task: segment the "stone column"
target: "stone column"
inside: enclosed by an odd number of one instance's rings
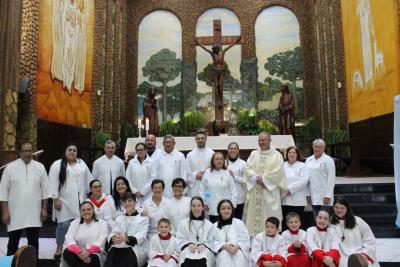
[[[244,98],[242,102],[245,108],[251,109],[254,108],[258,111],[257,102],[257,98],[256,96],[258,84],[257,79],[258,81],[258,75],[257,58],[253,58],[249,59],[243,59],[240,66],[241,80],[241,84],[243,92]]]
[[[16,129],[17,123],[18,101],[18,96],[17,92],[13,90],[7,89],[5,91],[4,114],[3,118],[4,128],[2,146],[4,150],[16,150]]]

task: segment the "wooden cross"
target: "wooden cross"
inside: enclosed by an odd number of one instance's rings
[[[240,42],[238,40],[239,36],[222,36],[221,20],[213,20],[213,36],[197,37],[196,39],[200,44],[204,46],[208,45],[217,46],[222,50],[222,45],[233,45]],[[224,122],[223,96],[222,79],[220,86],[215,85],[215,117],[216,121]],[[222,65],[223,63],[223,55],[222,54]]]

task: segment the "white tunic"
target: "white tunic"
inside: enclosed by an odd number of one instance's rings
[[[275,235],[275,237],[271,237],[267,236],[265,232],[259,232],[254,238],[252,247],[251,252],[251,256],[254,262],[258,263],[257,262],[262,255],[265,254],[278,255],[284,258],[286,254],[285,249],[285,241],[283,237],[278,234]]]
[[[325,197],[330,198],[330,206],[334,205],[333,204],[334,190],[336,175],[335,164],[332,158],[324,153],[323,153],[319,159],[315,159],[314,155],[306,159],[305,166],[309,175],[309,188],[311,196],[312,205],[323,205],[323,198]]]
[[[154,159],[158,156],[164,151],[158,148],[156,148],[154,152],[153,152],[151,156],[150,156],[147,154],[151,159]]]
[[[179,247],[181,250],[179,264],[182,264],[186,258],[191,259],[200,259],[205,258],[207,261],[207,267],[213,267],[215,262],[215,258],[213,252],[213,239],[215,228],[211,222],[206,219],[202,220],[192,220],[190,223],[190,219],[184,219],[179,225],[176,237],[178,241]],[[190,252],[188,246],[191,243],[197,245],[203,244],[206,248],[202,253],[197,252],[193,253]],[[182,250],[183,246],[185,248]]]
[[[143,265],[147,259],[148,243],[146,238],[149,225],[149,221],[147,217],[143,217],[139,215],[133,216],[121,215],[116,218],[112,231],[109,236],[109,241],[116,234],[122,234],[135,237],[137,241],[137,245],[133,246],[133,247],[125,243],[117,244],[112,244],[111,248],[112,247],[119,248],[132,248],[137,258],[138,262],[138,266],[143,266]]]
[[[103,193],[102,196],[101,200],[99,202],[103,199],[105,199],[105,202],[99,207],[97,207],[90,197],[86,200],[89,201],[94,204],[94,210],[97,217],[98,218],[103,220],[107,222],[108,228],[110,230],[111,230],[114,223],[114,219],[117,217],[116,210],[114,202],[114,200],[111,195],[107,195]]]
[[[237,194],[236,204],[241,204],[245,203],[247,190],[245,182],[243,178],[244,172],[244,170],[246,166],[246,162],[243,160],[239,158],[237,160],[233,162],[229,160],[229,157],[226,161],[226,163],[228,170],[231,170],[234,174],[234,178]]]
[[[306,198],[307,192],[307,186],[309,179],[306,168],[304,168],[304,163],[297,161],[291,165],[287,162],[284,163],[284,165],[287,181],[288,190],[288,194],[282,200],[282,205],[297,206],[306,206],[307,202]]]
[[[164,207],[165,206],[166,206],[169,200],[168,198],[162,197],[161,200],[160,204],[157,206],[154,202],[152,198],[147,199],[143,204],[142,208],[147,214],[149,218],[149,220],[148,241],[155,234],[157,233],[157,229],[158,221],[163,217],[163,213],[162,211]]]
[[[295,255],[295,253],[288,253],[288,250],[296,240],[300,241],[305,247],[306,245],[306,231],[305,231],[301,229],[300,228],[298,234],[293,234],[288,230],[285,231],[280,235],[284,238],[285,242],[285,248],[286,256],[288,257],[292,255]]]
[[[133,193],[140,192],[143,196],[137,199],[137,206],[141,206],[145,200],[149,198],[151,194],[151,184],[152,180],[156,177],[156,171],[153,165],[153,160],[147,156],[141,164],[136,155],[134,159],[130,160],[127,168],[126,175],[131,187]]]
[[[214,243],[214,251],[218,254],[216,260],[216,266],[246,266],[248,262],[248,258],[250,251],[250,236],[244,223],[240,219],[232,218],[232,224],[223,226],[222,229],[218,228],[218,222],[214,223],[215,228]],[[223,245],[226,244],[238,245],[240,248],[233,256],[225,250],[221,250]]]
[[[335,249],[339,251],[339,238],[337,234],[335,229],[333,227],[329,226],[327,231],[318,231],[316,227],[314,226],[307,229],[306,240],[307,248],[310,256],[312,255],[313,251],[321,249],[325,251],[326,252],[332,249]]]
[[[40,213],[42,205],[42,200],[51,197],[49,190],[48,179],[46,171],[42,163],[32,160],[27,164],[21,159],[19,159],[6,167],[2,176],[0,184],[0,201],[4,201],[8,202],[8,207],[10,214],[10,224],[7,225],[7,232],[30,227],[41,227]]]
[[[182,221],[187,218],[189,218],[190,210],[191,209],[190,204],[191,199],[185,196],[183,196],[179,199],[174,198],[176,197],[170,199],[167,204],[163,206],[162,213],[163,216],[171,221],[172,229],[173,227],[172,232],[176,234],[176,232],[181,221]]]
[[[149,262],[148,266],[167,267],[177,267],[178,265],[177,261],[179,260],[179,256],[180,252],[177,240],[174,236],[167,240],[160,239],[159,235],[155,235],[150,239],[149,256]],[[170,255],[171,259],[167,262],[160,258],[157,258],[157,256],[162,256],[164,255]]]
[[[172,198],[173,196],[172,187],[172,183],[173,179],[177,178],[181,178],[186,179],[187,173],[187,164],[184,155],[180,151],[174,150],[169,153],[162,151],[154,160],[154,164],[156,172],[156,177],[164,181],[165,185],[165,189],[164,190],[163,195],[168,198]]]
[[[210,148],[206,147],[204,148],[196,148],[187,154],[186,160],[189,168],[187,179],[188,183],[188,196],[191,197],[196,196],[200,196],[200,192],[202,191],[201,187],[202,185],[201,180],[196,180],[196,173],[200,171],[204,171],[211,166],[211,159],[214,153],[214,151]]]
[[[210,215],[216,216],[218,215],[217,208],[219,202],[223,199],[228,199],[232,201],[235,208],[236,204],[237,195],[235,183],[232,177],[227,170],[219,169],[221,170],[212,170],[214,171],[207,170],[204,175],[202,180],[203,186],[203,191],[201,195],[205,197],[205,201],[208,206]]]
[[[56,210],[53,204],[53,220],[58,222],[58,223],[70,220],[79,217],[79,204],[85,200],[89,191],[89,183],[93,178],[87,166],[83,160],[78,159],[74,165],[67,164],[66,175],[66,181],[60,192],[58,191],[59,183],[59,176],[61,164],[61,159],[54,162],[51,166],[49,173],[49,180],[50,180],[52,199],[59,198],[61,202],[62,207],[60,211]]]
[[[102,191],[107,194],[112,195],[113,186],[115,181],[117,177],[121,176],[125,177],[125,166],[123,160],[118,157],[114,155],[110,158],[105,155],[101,156],[101,157],[94,161],[93,166],[92,174],[93,178],[101,181],[102,185]]]
[[[355,216],[356,220],[356,226],[352,229],[345,228],[344,224],[345,220],[340,220],[338,224],[332,224],[332,227],[335,228],[337,234],[340,241],[344,236],[344,240],[339,243],[340,252],[341,256],[339,266],[342,267],[347,267],[348,258],[351,254],[358,253],[364,253],[368,255],[375,263],[370,265],[375,267],[379,265],[376,258],[376,240],[368,224],[364,220],[359,217]]]

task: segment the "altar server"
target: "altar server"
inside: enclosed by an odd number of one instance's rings
[[[363,266],[378,267],[379,264],[376,258],[376,240],[368,224],[364,220],[359,217],[354,215],[350,202],[345,197],[339,197],[335,199],[333,207],[334,214],[331,218],[331,224],[336,230],[336,232],[340,240],[339,246],[341,257],[339,267],[359,267]]]
[[[150,260],[148,264],[149,267],[177,267],[179,258],[179,248],[178,243],[175,237],[171,233],[172,228],[171,223],[167,218],[161,218],[158,223],[158,235],[153,236],[150,241],[149,256]]]
[[[7,230],[9,238],[7,248],[7,255],[14,255],[18,248],[19,241],[23,230],[25,229],[29,245],[34,246],[37,253],[39,248],[39,230],[47,216],[47,202],[51,195],[48,186],[48,179],[46,171],[42,164],[32,159],[33,155],[32,144],[24,142],[20,146],[20,158],[6,167],[2,176],[0,184],[0,198],[2,210],[2,217],[3,223],[7,225]]]
[[[203,198],[195,196],[191,200],[191,207],[190,218],[183,220],[179,225],[176,237],[178,241],[181,252],[179,262],[181,267],[213,267],[215,263],[215,258],[213,252],[213,239],[215,227],[213,225],[209,220],[205,219],[204,206]]]
[[[147,259],[148,244],[146,240],[149,223],[148,218],[139,215],[136,209],[136,198],[134,194],[130,192],[125,192],[122,198],[123,203],[126,214],[118,216],[116,220],[112,231],[109,236],[110,249],[109,250],[106,265],[108,267],[113,267],[117,266],[122,267],[140,267],[144,265]]]
[[[206,171],[203,177],[203,190],[202,195],[204,195],[206,200],[207,205],[209,210],[209,217],[211,222],[216,222],[218,215],[217,207],[219,202],[223,199],[228,199],[232,201],[235,208],[236,206],[237,193],[235,184],[234,179],[231,175],[227,170],[222,152],[215,152],[212,157],[210,169]]]
[[[127,169],[126,174],[131,186],[132,192],[136,194],[137,204],[140,207],[145,200],[149,198],[151,191],[151,181],[155,178],[156,174],[155,170],[153,166],[153,161],[146,153],[146,145],[143,143],[138,143],[135,147],[136,152],[136,156],[130,161]]]
[[[285,241],[282,236],[278,235],[279,227],[280,222],[278,218],[274,217],[268,217],[265,223],[265,231],[258,233],[255,237],[253,241],[251,252],[252,258],[257,265],[257,266],[262,267],[266,266],[269,267],[275,267],[286,266],[287,262],[285,256],[286,255],[285,248]]]
[[[104,251],[107,234],[107,223],[101,219],[97,219],[94,210],[93,203],[85,201],[80,204],[80,217],[72,221],[68,229],[68,231],[65,237],[64,250],[60,267],[64,267],[68,266],[72,267],[79,266],[85,266],[98,267],[103,266],[106,257]]]
[[[175,196],[169,200],[167,204],[163,206],[162,212],[162,216],[170,220],[172,227],[172,232],[175,234],[181,221],[189,217],[190,209],[190,198],[183,195],[186,185],[185,179],[180,178],[175,178],[172,183],[172,189]]]
[[[206,147],[207,136],[205,131],[201,130],[195,133],[195,140],[198,147],[188,153],[186,159],[189,168],[188,173],[188,187],[189,185],[188,196],[191,197],[200,195],[202,183],[201,182],[206,169],[210,167],[211,158],[214,152],[211,148]]]
[[[94,179],[98,179],[102,184],[103,188],[103,192],[112,195],[113,187],[115,179],[120,176],[125,176],[125,166],[123,160],[115,155],[116,147],[116,143],[112,140],[107,140],[104,145],[104,150],[105,154],[96,160],[95,160],[93,164],[92,175]]]
[[[77,158],[77,145],[71,144],[66,148],[62,158],[56,161],[51,165],[49,173],[49,179],[51,187],[51,192],[53,200],[53,220],[57,222],[56,235],[56,239],[57,247],[54,256],[56,259],[61,257],[61,253],[65,235],[72,220],[79,217],[79,204],[83,202],[87,197],[89,190],[89,183],[93,178],[88,167],[83,160]]]
[[[232,202],[228,198],[220,201],[217,208],[218,212],[218,221],[214,224],[216,228],[214,238],[214,250],[217,255],[216,258],[216,267],[231,266],[246,266],[248,262],[248,258],[250,250],[250,236],[244,223],[240,220],[232,217],[234,208]]]
[[[171,135],[165,135],[163,143],[164,149],[158,156],[154,158],[154,164],[156,172],[156,177],[164,181],[165,185],[164,197],[170,198],[173,196],[172,189],[172,180],[178,177],[185,178],[187,177],[187,164],[184,155],[180,152],[174,149],[175,143],[175,138]]]
[[[329,215],[325,210],[321,210],[317,213],[316,222],[316,226],[311,227],[307,229],[306,243],[308,247],[308,251],[312,259],[312,267],[335,267],[339,266],[340,255],[339,250],[339,238],[334,228],[329,226]]]
[[[311,262],[309,256],[307,252],[306,239],[306,233],[304,230],[300,229],[301,223],[299,214],[293,212],[289,212],[285,219],[288,229],[281,234],[285,241],[285,247],[287,255],[287,267],[311,267]]]

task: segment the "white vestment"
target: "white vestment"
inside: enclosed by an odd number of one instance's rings
[[[94,161],[93,165],[92,174],[93,178],[101,181],[102,187],[102,192],[112,195],[113,191],[114,182],[117,177],[121,176],[125,177],[125,166],[123,161],[118,157],[114,155],[110,158],[105,155],[101,156],[101,157]]]
[[[188,194],[186,194],[190,197],[197,196],[201,196],[200,194],[202,191],[202,185],[201,180],[197,180],[196,177],[197,172],[202,171],[206,171],[206,169],[210,167],[211,163],[211,159],[214,153],[213,149],[206,147],[202,148],[196,148],[187,154],[186,160],[189,168],[188,173],[187,179],[188,185]]]
[[[207,267],[213,267],[215,263],[215,258],[213,252],[213,239],[215,228],[213,224],[207,219],[201,220],[196,220],[184,219],[179,225],[176,235],[181,252],[180,257],[179,264],[182,264],[186,258],[191,259],[200,259],[205,258],[207,262]],[[197,252],[191,253],[188,248],[189,244],[203,245],[207,248],[201,253]]]
[[[282,205],[295,206],[306,206],[307,202],[306,198],[307,192],[307,186],[309,181],[309,177],[306,168],[304,168],[304,163],[297,161],[291,165],[287,162],[284,163],[285,172],[287,180],[288,194],[282,200]]]
[[[260,257],[264,254],[270,254],[271,256],[278,255],[285,258],[286,253],[285,252],[285,241],[283,237],[278,234],[277,234],[273,237],[267,236],[265,232],[265,231],[258,233],[254,238],[251,250],[251,256],[253,260],[253,261],[257,263]]]
[[[190,204],[191,199],[185,196],[183,196],[179,199],[174,198],[176,197],[170,199],[167,204],[163,206],[162,212],[162,216],[170,220],[171,221],[172,229],[172,233],[176,233],[177,230],[180,223],[180,222],[189,217],[191,207]]]
[[[253,237],[258,233],[263,231],[265,227],[265,222],[267,218],[273,216],[282,221],[281,199],[286,194],[287,186],[286,178],[283,165],[283,159],[281,154],[273,148],[264,151],[258,150],[252,151],[247,161],[244,177],[249,190],[243,216],[245,222],[251,236]],[[265,188],[255,182],[255,176],[262,176],[262,180]]]
[[[137,204],[139,207],[143,205],[144,201],[148,199],[151,195],[151,183],[154,178],[156,178],[156,171],[153,165],[153,161],[150,157],[146,156],[142,163],[138,159],[136,155],[131,161],[130,159],[126,172],[126,177],[130,184],[133,193],[140,192],[143,196],[137,199]]]
[[[285,230],[281,235],[283,238],[285,242],[285,251],[286,255],[284,256],[288,257],[292,255],[297,255],[294,253],[289,253],[288,251],[289,247],[291,247],[296,240],[300,241],[305,247],[307,250],[306,243],[306,231],[299,229],[299,230],[298,234],[292,234],[289,230]]]
[[[202,181],[203,185],[202,187],[205,192],[201,192],[201,196],[204,196],[205,201],[208,206],[209,210],[209,215],[217,216],[218,214],[217,207],[219,202],[223,199],[229,199],[233,204],[236,208],[236,203],[237,193],[235,183],[232,177],[227,170],[222,169],[218,170],[212,170],[208,169],[204,174]]]
[[[325,251],[326,252],[332,249],[335,249],[339,251],[339,238],[337,234],[335,229],[331,226],[328,227],[327,231],[320,231],[314,226],[307,229],[306,240],[307,248],[310,256],[312,256],[313,251],[321,249]]]
[[[58,223],[70,220],[79,217],[79,204],[86,200],[89,190],[89,183],[93,178],[87,166],[83,160],[77,159],[74,165],[67,164],[66,175],[66,180],[60,191],[58,190],[60,182],[59,181],[59,176],[61,165],[61,160],[57,160],[50,166],[49,177],[51,188],[52,199],[59,198],[62,206],[60,211],[55,209],[53,203],[53,220],[58,222]]]
[[[93,202],[91,198],[86,199],[89,201],[94,205],[94,210],[97,217],[98,218],[103,220],[107,222],[108,228],[110,232],[113,226],[114,222],[114,221],[117,216],[116,214],[116,210],[114,200],[111,195],[107,195],[103,193],[101,199],[97,202],[101,202],[103,199],[105,200],[101,205],[100,207],[97,206],[94,201]]]
[[[315,159],[314,155],[306,159],[305,166],[306,170],[309,176],[309,192],[311,196],[312,205],[323,205],[323,198],[325,197],[330,198],[330,206],[334,205],[333,204],[334,190],[336,175],[335,164],[332,158],[324,153],[323,153],[319,159]]]
[[[369,265],[375,267],[379,266],[376,257],[376,239],[369,226],[364,220],[359,217],[355,216],[356,220],[356,226],[352,229],[345,228],[344,223],[346,222],[340,219],[338,224],[332,224],[332,227],[335,229],[340,241],[344,238],[339,244],[340,252],[341,257],[339,267],[347,267],[348,258],[351,254],[358,253],[364,253],[370,257],[375,263]]]
[[[147,259],[148,243],[146,238],[149,226],[149,222],[148,218],[139,215],[133,216],[121,215],[116,218],[112,231],[108,236],[109,242],[113,236],[117,234],[122,234],[135,237],[138,243],[134,246],[131,246],[125,243],[117,244],[112,244],[111,247],[120,248],[132,248],[137,258],[138,262],[138,266],[143,266]]]
[[[46,170],[42,164],[34,160],[32,160],[27,164],[20,158],[6,167],[2,176],[0,184],[0,201],[8,202],[8,207],[10,215],[10,222],[7,226],[7,232],[32,227],[41,227],[42,223],[40,219],[40,213],[42,206],[42,200],[47,199],[51,197]]]
[[[167,240],[160,239],[159,235],[155,235],[150,239],[149,256],[149,261],[148,266],[167,267],[178,267],[179,256],[180,252],[177,240],[173,235]],[[161,257],[165,255],[171,255],[170,261],[165,262]]]
[[[148,156],[152,159],[154,159],[158,156],[164,151],[158,148],[155,148],[154,152],[151,154],[151,157],[148,153],[147,156]]]
[[[246,166],[246,162],[243,160],[239,158],[237,160],[233,161],[229,160],[229,157],[226,161],[226,165],[229,171],[230,169],[234,174],[234,179],[237,193],[236,204],[241,204],[245,203],[247,190],[243,177],[244,173],[244,170]]]
[[[250,251],[250,236],[244,223],[240,219],[232,218],[232,224],[224,225],[221,229],[217,227],[219,222],[214,223],[215,228],[214,243],[214,250],[217,254],[216,263],[217,266],[246,266],[248,262],[248,259]],[[240,248],[233,256],[225,250],[222,250],[222,246],[226,244],[238,245]]]
[[[172,185],[172,181],[176,178],[182,178],[186,181],[187,171],[187,164],[184,155],[180,152],[176,150],[171,151],[173,152],[168,153],[163,151],[153,160],[156,172],[156,177],[164,181],[165,185],[165,189],[164,190],[163,195],[168,198],[173,198]]]
[[[169,200],[168,198],[162,197],[161,201],[158,206],[155,204],[152,198],[147,199],[143,204],[142,209],[146,212],[148,217],[149,217],[149,224],[148,237],[148,241],[155,234],[157,234],[157,229],[158,221],[163,217],[163,213],[162,211],[164,207],[165,206],[166,206]]]

